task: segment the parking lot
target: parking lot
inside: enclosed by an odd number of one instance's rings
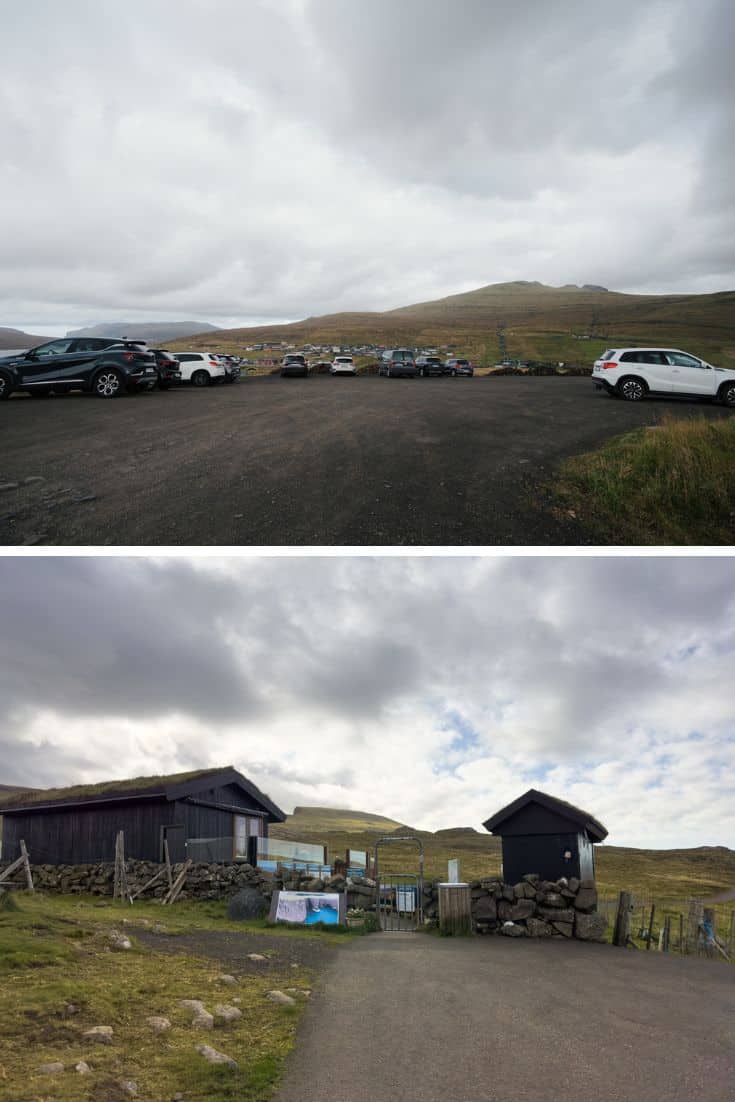
[[[0,542],[5,545],[523,545],[574,544],[587,541],[574,522],[558,523],[538,499],[537,487],[548,480],[560,458],[596,447],[607,438],[637,426],[656,423],[667,410],[678,416],[732,417],[732,411],[705,403],[653,400],[633,404],[614,400],[595,390],[588,378],[522,377],[405,380],[317,376],[306,379],[246,378],[232,387],[184,388],[105,401],[81,393],[38,400],[18,395],[0,406]]]

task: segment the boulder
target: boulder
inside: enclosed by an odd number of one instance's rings
[[[241,1018],[243,1012],[235,1006],[224,1004],[218,1004],[213,1007],[213,1012],[215,1019],[228,1024]]]
[[[543,907],[539,907],[539,916],[548,921],[560,922],[573,924],[575,918],[575,914],[574,910],[570,908],[564,909],[559,909]]]
[[[587,914],[583,913],[577,913],[575,923],[575,936],[581,940],[604,941],[608,924],[607,918],[604,914],[598,913]]]
[[[522,878],[523,881],[530,884],[535,887],[540,882],[540,878],[538,874],[532,873],[528,873],[530,874],[525,874]]]
[[[168,1030],[171,1028],[171,1023],[168,1018],[161,1016],[150,1016],[145,1020],[153,1032],[159,1034]]]
[[[324,880],[317,878],[306,880],[302,889],[303,890],[311,892],[320,892],[324,890]]]
[[[497,905],[497,918],[502,922],[510,921],[513,905],[505,899],[502,899]]]
[[[246,955],[248,960],[255,962],[265,962],[268,958],[262,954],[256,953],[250,953]]]
[[[61,1062],[50,1062],[52,1063],[43,1064],[35,1068],[35,1074],[44,1075],[53,1075],[58,1074],[64,1071],[64,1064]]]
[[[535,913],[536,905],[533,900],[522,898],[511,908],[510,919],[515,922],[525,920],[531,917]]]
[[[476,921],[486,923],[496,921],[498,912],[497,904],[491,896],[484,896],[478,900],[473,908],[473,916]]]
[[[573,923],[556,920],[552,920],[552,926],[562,935],[567,938],[571,938],[573,935]]]
[[[75,1064],[75,1070],[78,1074],[85,1075],[91,1074],[91,1070],[88,1064],[84,1061],[80,1061]]]
[[[502,897],[507,901],[511,903],[515,902],[515,895],[513,887],[508,885],[503,885],[501,889]]]
[[[525,928],[512,922],[506,922],[500,929],[500,933],[505,936],[516,937],[526,936],[527,932]]]
[[[108,1044],[112,1044],[113,1040],[113,1030],[112,1026],[102,1025],[91,1028],[81,1035],[86,1039],[97,1043]]]
[[[574,906],[578,911],[589,912],[594,911],[597,905],[598,898],[596,888],[590,888],[580,887],[574,902]]]
[[[545,898],[544,902],[547,907],[555,907],[562,908],[566,906],[565,901],[559,892],[553,890],[545,893]]]
[[[519,900],[525,897],[525,883],[518,883],[513,886],[513,893],[515,900]]]
[[[527,929],[527,933],[529,937],[550,937],[552,934],[552,928],[550,924],[538,918],[531,917],[527,921],[526,925]]]
[[[580,885],[579,879],[575,877],[570,877],[568,884],[568,889],[572,892],[576,894],[579,889]]]
[[[223,1064],[236,1069],[238,1066],[237,1062],[232,1058],[208,1045],[202,1044],[196,1046],[196,1051],[202,1055],[204,1059],[213,1064]]]
[[[284,1005],[295,1005],[295,999],[292,997],[279,990],[272,990],[267,993],[266,997],[269,1001]]]
[[[235,977],[229,974],[221,974],[216,977],[217,982],[222,984],[229,985],[234,985],[238,982]]]
[[[230,900],[228,904],[228,916],[232,919],[242,921],[263,917],[268,908],[267,900],[259,891],[253,888],[242,888]]]
[[[121,1080],[120,1085],[121,1089],[127,1093],[133,1096],[137,1095],[138,1091],[137,1083],[132,1080]]]

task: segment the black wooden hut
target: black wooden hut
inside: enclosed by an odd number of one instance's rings
[[[605,827],[591,815],[569,803],[532,788],[523,795],[497,812],[483,824],[487,830],[502,838],[503,878],[507,883],[516,883],[526,874],[536,873],[544,879],[555,880],[563,876],[594,880],[595,868],[593,844],[603,841],[607,834]]]
[[[233,766],[165,776],[144,777],[64,788],[16,792],[0,791],[0,816],[2,820],[2,860],[12,860],[19,854],[19,841],[24,839],[33,863],[78,864],[114,860],[116,833],[124,830],[125,857],[162,861],[164,838],[168,843],[171,860],[177,862],[188,856],[196,860],[217,861],[239,859],[254,861],[258,837],[267,837],[269,823],[285,821],[285,813]]]

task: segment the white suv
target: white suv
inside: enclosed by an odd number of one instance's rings
[[[611,396],[619,396],[630,401],[638,401],[650,394],[691,396],[697,398],[712,398],[735,408],[735,370],[716,367],[701,359],[677,349],[666,349],[645,347],[608,350],[594,363],[592,379],[596,387],[606,389]]]
[[[356,375],[356,368],[352,356],[344,355],[337,355],[333,360],[330,367],[330,373],[334,375],[339,374],[345,374]]]
[[[175,352],[174,354],[180,365],[182,382],[190,382],[194,385],[200,387],[223,382],[228,374],[224,365],[217,355],[205,352]]]

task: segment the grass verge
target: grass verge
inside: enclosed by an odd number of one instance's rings
[[[236,986],[223,986],[215,978],[225,969],[217,961],[185,953],[163,954],[135,942],[135,924],[152,925],[154,915],[173,934],[199,928],[262,932],[264,923],[230,924],[222,905],[185,904],[170,911],[154,904],[133,910],[114,903],[18,893],[12,906],[0,909],[0,1096],[19,1102],[39,1100],[114,1102],[131,1098],[120,1082],[134,1080],[140,1100],[168,1100],[180,1091],[187,1102],[196,1100],[258,1102],[270,1097],[286,1054],[290,1050],[304,1001],[285,1007],[266,1000],[266,991],[276,988],[311,987],[311,974],[300,968],[297,981],[288,968],[269,967],[267,974],[240,976]],[[235,1003],[243,1016],[236,1021],[204,1032],[191,1028],[191,1014],[179,1006],[180,999],[201,999],[208,1010],[218,1003]],[[195,1048],[205,1042],[237,1060],[238,1069],[208,1064]],[[83,1038],[84,1031],[100,1024],[113,1026],[113,1044],[96,1044]],[[112,928],[122,929],[134,944],[131,950],[114,951],[110,938]],[[171,1030],[155,1035],[145,1020],[152,1015],[168,1017]],[[66,1070],[51,1076],[37,1074],[38,1066],[61,1061]],[[283,931],[282,937],[330,937],[315,931]],[[92,1074],[82,1076],[73,1069],[79,1060],[88,1063]]]
[[[680,421],[668,413],[659,425],[638,429],[611,440],[599,450],[566,460],[560,470],[557,481],[551,489],[557,514],[576,517],[601,544],[682,545],[728,545],[735,542],[735,480],[731,477],[735,458],[735,418],[712,421],[702,417]]]

